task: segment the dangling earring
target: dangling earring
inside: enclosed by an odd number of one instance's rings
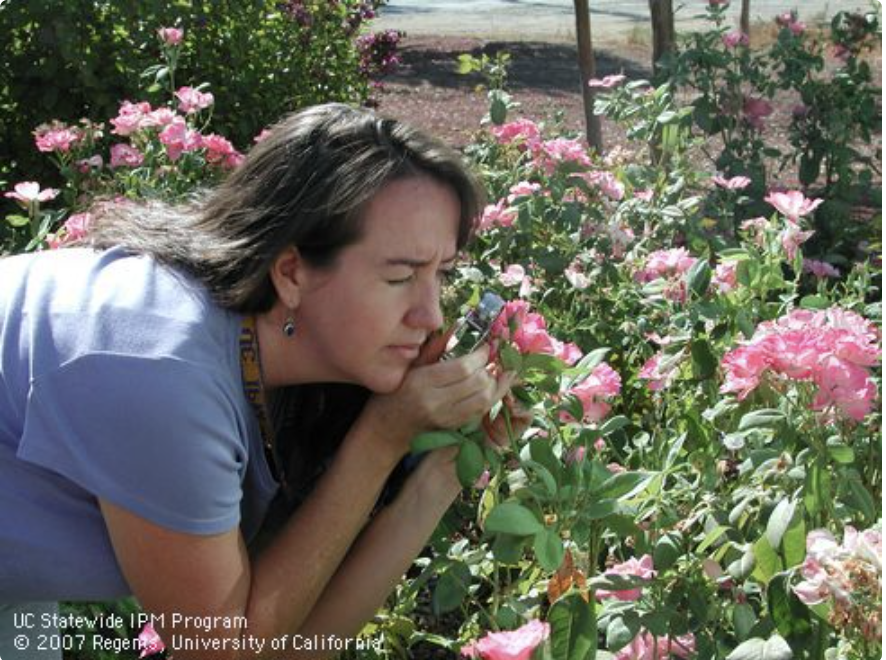
[[[283,324],[282,329],[283,334],[287,337],[292,337],[295,333],[296,328],[295,323],[292,312],[290,312]]]

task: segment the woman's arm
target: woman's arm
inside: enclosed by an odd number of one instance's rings
[[[266,550],[251,562],[238,529],[214,536],[201,536],[170,531],[106,501],[100,503],[123,575],[146,610],[163,618],[157,629],[178,659],[258,658],[255,645],[262,645],[262,656],[278,658],[286,656],[270,649],[270,640],[301,631],[330,581],[365,526],[386,478],[408,449],[411,437],[428,428],[453,428],[479,417],[502,395],[511,382],[504,379],[494,380],[485,370],[487,351],[481,350],[464,358],[413,369],[398,392],[372,399],[346,437],[332,464],[313,492]],[[230,622],[207,628],[189,617],[230,617]],[[185,648],[184,641],[195,644]]]
[[[409,477],[395,500],[377,515],[355,543],[340,569],[336,572],[310,616],[299,632],[305,640],[325,635],[333,635],[342,640],[354,637],[382,605],[385,599],[422,549],[443,515],[461,490],[454,467],[455,448],[445,448],[433,452],[424,459]],[[304,654],[305,658],[325,658],[330,654],[319,652],[315,654]]]

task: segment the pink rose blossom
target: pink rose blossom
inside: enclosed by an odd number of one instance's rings
[[[647,554],[638,559],[632,557],[623,563],[615,565],[605,571],[604,575],[636,576],[644,580],[650,580],[657,575],[653,567],[653,561],[651,556]],[[598,599],[615,598],[622,601],[635,601],[639,599],[642,591],[642,586],[627,590],[613,591],[598,589],[595,594]]]
[[[497,141],[502,144],[509,144],[514,143],[530,145],[541,141],[541,135],[538,127],[533,121],[525,119],[521,119],[516,121],[493,127],[491,130]]]
[[[743,46],[745,47],[749,45],[749,38],[747,34],[740,32],[731,32],[721,36],[721,38],[724,44],[727,48],[735,48],[738,46]]]
[[[615,660],[667,660],[676,657],[686,660],[695,656],[695,638],[691,632],[671,640],[670,636],[655,637],[649,632],[644,630],[639,634],[625,647],[615,653]]]
[[[602,420],[609,412],[611,408],[607,400],[618,395],[621,389],[621,379],[618,373],[605,363],[601,363],[582,381],[563,394],[567,396],[571,395],[576,397],[581,403],[583,411],[583,423],[593,423]],[[563,422],[576,421],[569,412],[563,411],[560,416]]]
[[[584,290],[590,286],[590,279],[585,273],[580,263],[573,261],[564,271],[564,276],[573,288],[580,290]]]
[[[647,385],[648,389],[652,391],[660,391],[670,386],[679,373],[679,368],[682,358],[685,354],[681,351],[680,353],[671,356],[667,356],[662,352],[655,354],[645,362],[638,375],[640,379],[649,381]]]
[[[159,139],[166,147],[168,157],[174,162],[178,160],[183,152],[194,151],[202,147],[202,136],[196,131],[189,128],[183,118],[177,116],[173,122],[166,126],[159,135]]]
[[[172,124],[178,116],[174,111],[169,108],[163,107],[155,110],[145,115],[141,121],[141,128],[161,128]]]
[[[774,109],[770,103],[763,99],[751,97],[745,97],[742,110],[745,118],[750,125],[758,130],[762,130],[765,126],[764,119],[773,113]]]
[[[139,658],[143,658],[147,656],[159,653],[165,649],[165,645],[161,638],[150,623],[144,626],[138,637],[138,645],[141,650]]]
[[[799,223],[799,218],[809,214],[822,204],[824,200],[818,199],[808,199],[799,191],[791,191],[787,192],[772,192],[763,199],[775,208],[780,213],[788,219],[795,223]]]
[[[654,195],[654,191],[646,189],[647,190],[634,190],[634,197],[647,202],[652,201]]]
[[[63,231],[59,234],[51,234],[47,236],[47,243],[51,249],[57,249],[81,240],[86,237],[92,221],[92,216],[89,212],[71,215],[63,225]]]
[[[47,153],[52,152],[57,152],[66,153],[82,139],[82,132],[78,129],[61,125],[55,125],[57,126],[41,128],[35,131],[35,143],[39,151]]]
[[[780,235],[780,241],[785,251],[788,260],[792,261],[796,256],[799,246],[806,242],[814,233],[814,230],[806,231],[801,231],[799,226],[793,222],[788,221],[785,228]]]
[[[144,160],[144,155],[137,149],[127,144],[121,143],[112,145],[110,152],[110,168],[115,169],[121,167],[128,167],[132,168],[140,166]]]
[[[242,157],[228,140],[221,136],[214,134],[209,134],[202,137],[202,145],[206,150],[206,159],[208,164],[215,165],[219,165],[229,169],[236,167],[241,162]]]
[[[810,273],[819,278],[836,278],[840,277],[840,272],[837,268],[830,264],[822,261],[807,259],[803,259],[803,271]]]
[[[549,176],[554,174],[559,166],[567,164],[573,164],[582,167],[590,167],[592,163],[588,154],[587,146],[577,139],[557,138],[532,145],[535,158],[535,165],[540,168]]]
[[[110,123],[115,127],[110,133],[126,137],[145,127],[148,115],[152,112],[149,102],[132,103],[128,101],[124,101],[120,106],[117,117],[110,120]]]
[[[43,202],[52,200],[61,192],[57,189],[48,188],[41,190],[39,183],[35,182],[22,182],[15,185],[13,191],[5,193],[5,197],[13,199],[20,203],[25,208],[35,203]]]
[[[593,89],[611,89],[619,85],[626,80],[626,76],[622,74],[616,74],[612,75],[608,75],[601,79],[590,79],[588,82],[588,86]]]
[[[202,92],[194,88],[187,86],[183,86],[176,91],[175,95],[179,102],[178,109],[186,114],[192,114],[209,107],[214,104],[214,97],[212,93],[208,92]]]
[[[493,324],[491,331],[491,336],[497,339],[511,342],[522,354],[539,353],[553,355],[570,365],[582,357],[581,351],[573,344],[565,344],[553,337],[547,332],[545,319],[539,314],[529,311],[529,304],[521,300],[507,302],[503,311]]]
[[[712,280],[712,284],[720,294],[724,294],[733,291],[738,285],[737,272],[738,266],[738,262],[732,261],[718,264],[715,269]]]
[[[745,188],[751,184],[751,179],[743,176],[737,176],[727,179],[719,175],[712,177],[712,181],[719,187],[729,190],[740,190]]]
[[[509,227],[513,225],[518,215],[518,210],[508,207],[505,198],[494,204],[486,206],[480,219],[477,228],[478,232],[486,231],[496,226],[505,227]]]
[[[527,181],[521,181],[510,188],[507,198],[508,203],[511,204],[519,197],[528,197],[539,191],[541,189],[541,185],[537,183],[531,183]]]
[[[550,636],[550,624],[534,620],[515,630],[489,633],[484,637],[463,647],[460,652],[465,657],[483,660],[529,660],[536,648]]]
[[[499,280],[504,286],[509,287],[519,286],[523,281],[526,275],[525,270],[523,267],[517,264],[512,264],[504,271],[499,276]]]
[[[176,28],[167,27],[158,29],[158,34],[161,40],[164,43],[171,46],[179,45],[183,40],[184,34],[183,30]]]

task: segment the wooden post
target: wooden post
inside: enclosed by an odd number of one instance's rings
[[[576,21],[576,30],[580,75],[580,81],[584,106],[587,139],[590,146],[599,154],[603,152],[602,136],[600,118],[593,113],[595,91],[588,86],[589,80],[596,77],[596,67],[592,43],[589,6],[588,0],[574,0],[574,5]]]
[[[750,36],[750,0],[742,0],[740,20],[740,28],[741,32],[749,36]]]
[[[649,0],[653,37],[653,72],[655,73],[659,61],[666,53],[675,51],[675,34],[673,4],[672,0]]]

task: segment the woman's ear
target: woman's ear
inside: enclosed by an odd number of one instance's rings
[[[270,277],[276,291],[277,297],[284,305],[288,309],[292,310],[298,307],[300,302],[306,281],[306,265],[298,250],[295,246],[290,246],[281,252],[276,258],[272,264],[270,272]]]

